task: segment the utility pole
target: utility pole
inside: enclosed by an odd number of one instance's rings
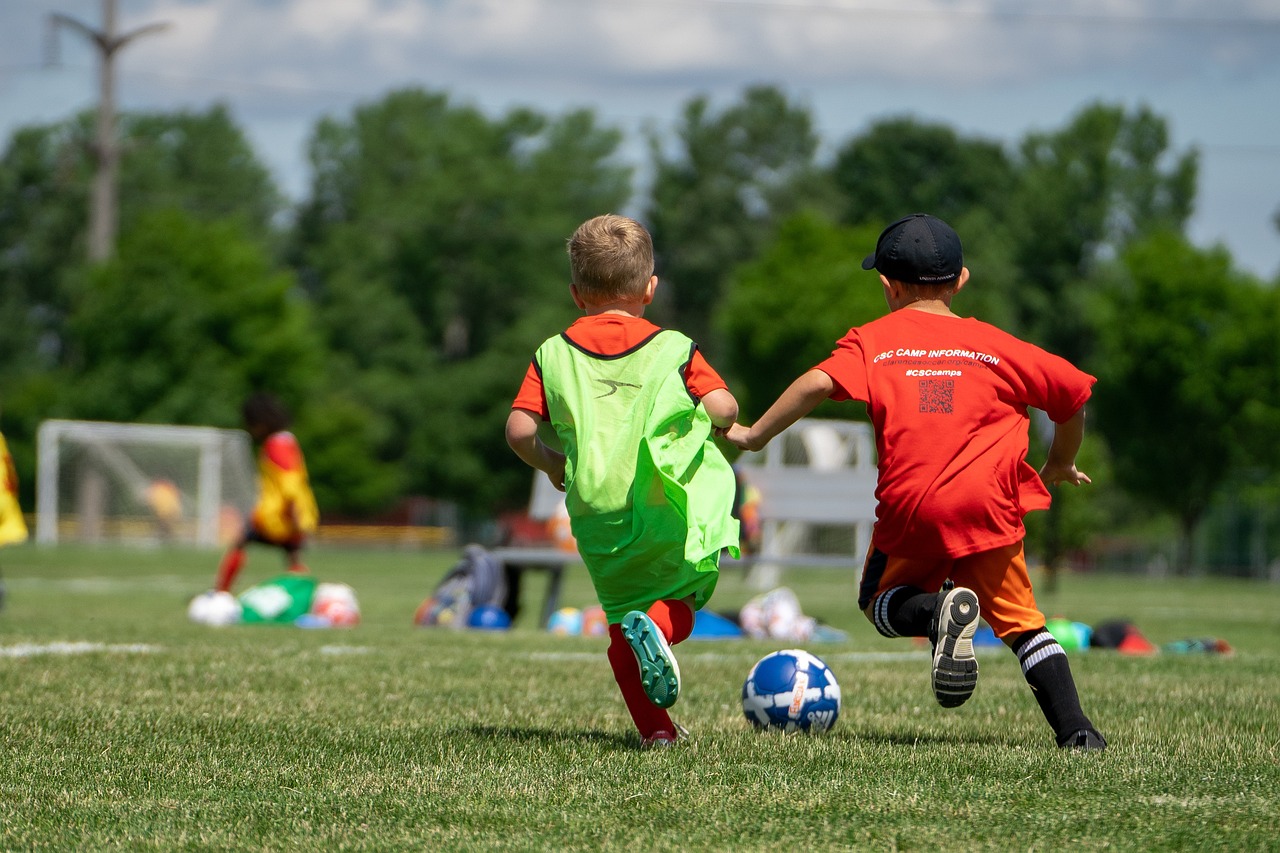
[[[118,210],[117,194],[120,148],[116,135],[115,116],[115,58],[120,49],[140,36],[168,28],[166,23],[149,24],[127,33],[116,34],[116,0],[103,0],[103,29],[99,31],[66,15],[55,13],[50,16],[51,34],[60,26],[67,26],[79,32],[97,47],[99,55],[99,94],[93,154],[95,165],[89,213],[88,255],[91,261],[102,261],[111,257],[114,251],[117,230]]]

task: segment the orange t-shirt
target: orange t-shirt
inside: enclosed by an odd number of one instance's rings
[[[1029,406],[1043,410],[1056,424],[1068,420],[1088,401],[1095,379],[1064,360],[982,321],[904,309],[850,330],[830,357],[818,365],[836,384],[831,398],[865,401],[875,431],[878,453],[877,516],[873,545],[888,555],[915,558],[955,558],[1019,542],[1025,535],[1022,519],[1027,511],[1048,508],[1051,496],[1027,461]]]
[[[662,329],[643,318],[625,315],[601,314],[580,317],[564,333],[574,344],[597,355],[620,355],[643,343]],[[694,399],[699,400],[712,391],[728,387],[725,382],[706,361],[695,346],[684,372],[686,386]],[[530,365],[511,408],[526,409],[537,414],[545,421],[549,416],[540,369],[535,359]]]

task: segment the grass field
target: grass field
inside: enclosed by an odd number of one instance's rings
[[[357,589],[364,621],[355,629],[310,631],[289,627],[204,628],[186,621],[186,601],[209,584],[219,555],[211,553],[19,547],[0,551],[9,596],[0,618],[0,849],[471,850],[1078,850],[1280,850],[1280,584],[1071,575],[1041,603],[1045,611],[1092,623],[1120,617],[1132,620],[1157,644],[1202,635],[1228,639],[1235,655],[1130,657],[1096,650],[1071,657],[1085,707],[1112,743],[1103,755],[1059,752],[1011,654],[983,648],[979,689],[962,709],[941,710],[930,697],[926,652],[904,640],[883,640],[855,611],[852,574],[831,570],[793,571],[786,578],[812,616],[850,632],[848,643],[808,646],[830,664],[843,686],[844,710],[833,731],[818,737],[758,734],[743,721],[738,695],[746,670],[778,643],[696,641],[678,647],[686,687],[674,714],[694,736],[673,750],[641,751],[597,639],[553,637],[534,628],[542,578],[527,580],[522,620],[507,634],[413,628],[412,614],[457,553],[314,551],[309,561],[320,579],[346,581]],[[734,610],[755,593],[740,576],[726,572],[712,609]],[[240,588],[276,573],[277,554],[252,551]],[[592,600],[584,569],[570,569],[563,602],[583,607]]]

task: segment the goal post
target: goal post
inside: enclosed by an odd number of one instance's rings
[[[245,431],[209,427],[66,420],[44,420],[37,433],[36,542],[48,545],[68,540],[89,542],[162,543],[215,546],[238,529],[255,498],[256,485],[250,441]]]

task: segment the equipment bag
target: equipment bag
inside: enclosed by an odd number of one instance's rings
[[[430,597],[418,608],[415,620],[420,625],[447,625],[460,628],[466,627],[471,609],[488,606],[505,608],[507,595],[507,586],[502,565],[483,547],[472,544],[465,547],[461,560],[445,574]]]

